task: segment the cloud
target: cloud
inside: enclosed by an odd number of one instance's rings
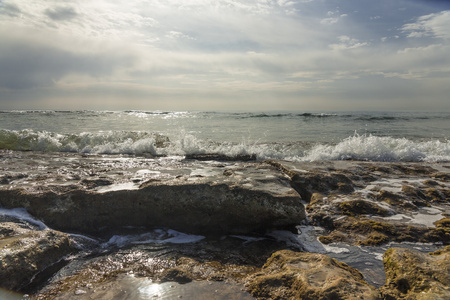
[[[412,23],[405,24],[402,28],[403,32],[408,33],[408,37],[414,38],[427,37],[432,37],[444,39],[450,39],[450,10],[449,10],[431,14],[419,17],[416,22]]]
[[[51,9],[49,8],[44,11],[45,15],[46,15],[50,18],[55,21],[64,21],[72,19],[78,16],[78,14],[76,11],[73,7],[56,7]]]
[[[0,14],[5,15],[11,17],[16,17],[20,15],[21,11],[18,6],[12,3],[2,3],[4,4],[0,4]]]
[[[337,44],[332,44],[328,46],[333,50],[344,50],[360,48],[361,47],[366,46],[369,44],[366,42],[361,42],[357,39],[355,38],[351,38],[345,35],[338,37],[339,43]]]
[[[328,11],[327,14],[328,18],[325,18],[320,21],[321,24],[326,25],[331,25],[335,24],[341,20],[343,18],[348,16],[348,14],[340,14],[339,10],[335,10],[337,11]]]
[[[384,89],[379,98],[387,98],[391,89],[393,97],[400,98],[401,88],[416,89],[420,80],[422,89],[433,86],[433,96],[449,89],[450,79],[448,10],[443,11],[423,5],[423,1],[397,2],[382,0],[382,4],[358,0],[340,2],[338,7],[335,1],[238,0],[120,0],[114,1],[4,0],[0,13],[0,102],[36,94],[43,100],[69,97],[73,99],[92,97],[99,107],[108,99],[117,105],[123,98],[125,103],[136,105],[140,101],[146,106],[146,99],[160,99],[166,103],[170,98],[173,107],[190,99],[196,103],[210,103],[211,107],[226,106],[231,99],[241,99],[234,103],[251,107],[261,99],[284,99],[285,103],[302,99],[331,104],[335,95],[364,98],[364,86],[367,90],[367,98],[377,98],[376,89]],[[393,87],[389,82],[398,82],[399,88]],[[381,86],[371,88],[373,81]],[[434,80],[437,84],[424,84]]]
[[[75,42],[71,45],[65,39],[57,40],[54,37],[50,39],[36,32],[34,38],[24,34],[20,30],[16,31],[14,37],[5,35],[3,29],[0,33],[3,42],[0,45],[0,88],[13,89],[26,89],[38,87],[51,87],[59,80],[65,76],[72,74],[81,74],[89,76],[93,78],[111,75],[117,68],[132,64],[133,59],[126,54],[113,53],[109,48],[103,52],[99,51],[90,51],[93,49],[77,50],[79,49],[70,50],[70,46],[78,44]]]

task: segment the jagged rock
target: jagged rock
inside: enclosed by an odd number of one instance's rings
[[[417,209],[416,205],[406,199],[403,195],[395,193],[385,190],[381,190],[377,196],[376,198],[378,201],[382,201],[394,207],[397,207],[410,210],[413,209]]]
[[[380,299],[378,291],[363,280],[363,275],[358,271],[341,262],[322,254],[293,252],[288,250],[283,250],[275,253],[268,259],[261,272],[251,277],[247,283],[248,289],[253,295],[259,299]]]
[[[93,188],[101,186],[105,186],[112,185],[113,183],[112,181],[107,179],[98,178],[96,179],[83,179],[80,183],[88,188]]]
[[[426,254],[414,250],[401,248],[391,248],[383,255],[383,261],[386,273],[386,284],[379,289],[384,298],[388,300],[399,299],[432,299],[437,300],[442,299],[450,299],[450,245],[437,253]]]
[[[1,222],[0,227],[1,236],[0,243],[0,287],[12,290],[19,291],[28,285],[36,275],[58,262],[65,256],[73,251],[69,239],[67,235],[56,231],[47,229],[43,230],[32,230],[21,224],[9,222]]]
[[[298,192],[305,201],[309,201],[313,193],[328,193],[332,191],[337,191],[341,193],[350,193],[354,191],[353,183],[346,175],[335,172],[331,173],[324,174],[318,173],[298,173],[294,174],[291,178],[291,184],[294,189]]]
[[[332,221],[334,230],[327,236],[320,237],[320,241],[327,244],[334,242],[345,242],[363,246],[373,246],[385,244],[391,241],[402,242],[421,242],[425,243],[432,242],[441,242],[447,245],[450,241],[450,231],[446,223],[440,223],[434,228],[429,228],[414,226],[403,224],[393,224],[385,222],[372,220],[362,217],[359,218],[350,217]]]
[[[387,216],[391,214],[390,210],[385,209],[374,203],[368,201],[362,200],[355,200],[351,201],[345,201],[340,203],[340,207],[343,214],[351,216],[363,214],[369,214],[383,216]]]

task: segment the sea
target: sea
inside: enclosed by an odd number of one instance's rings
[[[218,154],[231,157],[240,156],[251,156],[258,160],[273,159],[292,161],[312,161],[335,160],[439,162],[450,162],[450,112],[236,112],[162,111],[69,111],[25,110],[23,111],[0,111],[0,149],[8,150],[54,152],[69,152],[91,154],[116,154],[162,156],[176,156]]]

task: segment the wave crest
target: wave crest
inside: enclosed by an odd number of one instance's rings
[[[450,141],[442,142],[438,140],[434,140],[417,142],[403,138],[381,137],[369,135],[358,135],[356,134],[343,140],[335,145],[317,145],[310,149],[301,160],[306,161],[335,160],[355,160],[378,161],[422,161],[437,162],[450,161]]]
[[[425,141],[415,141],[404,138],[383,137],[368,135],[354,135],[346,138],[335,144],[320,144],[312,145],[300,142],[294,143],[262,143],[245,140],[239,143],[223,142],[216,142],[209,140],[204,140],[181,130],[177,136],[170,139],[157,133],[134,131],[113,131],[92,133],[88,132],[77,134],[61,134],[44,131],[35,131],[27,129],[19,131],[0,130],[0,149],[10,150],[56,152],[68,152],[102,154],[124,154],[139,155],[148,154],[154,156],[173,156],[218,155],[226,157],[254,157],[258,160],[271,159],[298,161],[349,160],[372,161],[409,161],[446,162],[450,161],[450,141],[431,140]]]

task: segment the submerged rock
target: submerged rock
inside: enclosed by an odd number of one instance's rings
[[[386,273],[386,284],[380,290],[386,300],[395,299],[450,299],[450,245],[444,249],[430,254],[422,253],[414,250],[401,248],[391,248],[383,255],[383,261]]]
[[[57,263],[74,250],[71,245],[68,236],[63,233],[49,229],[41,230],[34,230],[20,224],[11,222],[2,222],[0,225],[0,270],[0,287],[16,291],[20,291],[27,287],[38,274],[43,272],[48,268]]]
[[[252,295],[260,299],[380,299],[378,291],[363,280],[363,275],[355,269],[326,255],[311,253],[304,253],[294,252],[287,250],[283,250],[275,253],[268,259],[261,271],[250,278],[247,284],[248,288]]]

